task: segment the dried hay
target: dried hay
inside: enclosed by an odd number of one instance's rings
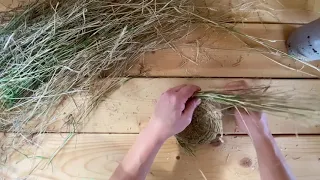
[[[185,130],[180,133],[176,135],[176,137],[180,145],[186,149],[192,152],[192,150],[198,145],[204,144],[208,144],[216,140],[218,135],[223,135],[222,118],[222,110],[221,105],[209,99],[204,99],[199,106],[195,109],[191,123]]]
[[[160,48],[175,48],[174,42],[186,36],[193,29],[192,24],[203,21],[193,14],[210,17],[211,21],[222,24],[230,20],[232,13],[219,10],[219,6],[208,8],[204,2],[195,4],[193,1],[187,0],[180,1],[176,0],[150,0],[146,1],[136,0],[132,1],[122,0],[112,1],[94,0],[53,0],[51,1],[36,2],[26,7],[22,14],[19,7],[18,13],[13,19],[0,29],[0,63],[1,67],[0,76],[0,104],[2,111],[0,115],[0,129],[4,132],[13,132],[15,137],[8,142],[6,137],[2,139],[1,144],[5,156],[1,159],[6,160],[6,156],[24,144],[34,144],[32,139],[45,132],[50,125],[56,121],[56,116],[52,116],[52,110],[66,99],[80,93],[91,97],[89,103],[77,105],[78,113],[70,131],[71,136],[78,131],[86,124],[85,119],[101,100],[121,84],[119,77],[125,77],[126,73],[143,53],[153,51]],[[97,88],[96,83],[99,79],[107,77],[106,82]],[[12,10],[10,14],[16,12]]]

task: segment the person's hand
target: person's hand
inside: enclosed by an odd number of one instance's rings
[[[256,136],[262,133],[269,133],[269,130],[266,115],[265,113],[252,111],[246,111],[243,109],[235,109],[235,115],[236,123],[238,127],[241,131],[245,132],[253,138],[253,136]]]
[[[252,111],[247,111],[244,109],[235,109],[234,111],[236,123],[240,131],[246,132],[248,135],[252,136],[256,136],[257,134],[265,132],[265,133],[269,133],[269,130],[266,115],[265,113]],[[244,81],[235,81],[230,83],[229,83],[225,86],[226,92],[233,93],[233,92],[240,93],[246,93],[250,92],[248,84]]]
[[[170,89],[163,93],[159,99],[156,105],[155,110],[150,121],[149,126],[153,128],[155,133],[159,133],[159,136],[164,140],[184,130],[191,122],[194,110],[201,103],[200,99],[192,97],[196,91],[200,91],[200,87],[193,85],[182,85]]]

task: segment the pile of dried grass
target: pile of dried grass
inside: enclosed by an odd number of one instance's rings
[[[2,110],[0,120],[0,130],[6,132],[13,132],[15,137],[9,144],[4,137],[1,142],[3,149],[18,149],[21,144],[32,143],[32,141],[25,141],[21,143],[20,138],[27,140],[46,131],[47,127],[56,120],[50,113],[52,109],[62,101],[76,93],[91,92],[92,97],[90,103],[85,106],[78,106],[80,113],[75,124],[72,133],[78,129],[82,121],[104,96],[111,92],[119,83],[117,77],[126,76],[126,72],[143,53],[165,47],[175,48],[174,41],[186,36],[193,28],[192,23],[203,22],[200,16],[209,17],[210,21],[215,22],[212,26],[221,25],[229,21],[232,13],[220,11],[218,6],[211,8],[206,6],[204,2],[197,2],[197,4],[190,0],[156,0],[120,0],[114,1],[92,0],[53,0],[51,1],[36,2],[26,7],[22,13],[18,13],[12,20],[0,29],[0,105]],[[98,89],[92,88],[97,80],[107,76],[108,82]],[[16,11],[12,10],[10,14]]]

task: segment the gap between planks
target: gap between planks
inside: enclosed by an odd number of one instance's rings
[[[65,132],[44,132],[40,134],[55,134],[66,135],[68,134],[73,133],[76,135],[114,135],[139,135],[139,133],[137,132],[67,132],[63,131]],[[274,138],[275,137],[293,137],[293,136],[297,137],[301,136],[306,137],[320,136],[320,133],[314,133],[310,134],[306,133],[283,133],[279,134],[272,134]],[[241,133],[223,133],[223,136],[248,136],[248,134],[243,133],[239,132]],[[0,133],[8,134],[12,134],[10,133],[5,133],[0,131]]]

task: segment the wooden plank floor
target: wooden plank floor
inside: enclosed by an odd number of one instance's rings
[[[220,30],[213,31],[205,30],[205,27],[199,27],[181,42],[177,48],[180,52],[175,52],[178,50],[165,49],[154,52],[146,53],[134,67],[130,70],[129,75],[134,76],[152,76],[187,77],[248,77],[281,78],[314,78],[313,76],[297,71],[301,69],[307,73],[319,76],[319,72],[307,67],[302,68],[302,64],[294,61],[292,59],[271,55],[269,51],[258,44],[243,38],[236,38],[231,33]],[[264,42],[282,51],[286,51],[285,41],[293,30],[299,27],[299,25],[287,24],[239,24],[234,28],[251,36],[269,40],[275,42]],[[311,63],[316,66],[320,66],[320,61],[315,61]],[[289,69],[279,65],[278,62],[289,67]],[[276,60],[278,63],[272,61],[272,59]]]
[[[199,86],[204,90],[221,89],[227,84],[241,79],[227,78],[134,78],[127,82],[104,101],[100,105],[89,118],[86,125],[81,131],[88,133],[139,133],[141,129],[146,126],[152,113],[154,108],[154,104],[161,93],[170,88],[182,84],[194,84]],[[295,80],[283,79],[279,80],[263,79],[244,79],[251,86],[272,86],[266,91],[271,93],[284,92],[298,98],[302,93],[306,96],[314,97],[320,90],[320,80]],[[279,116],[269,114],[269,126],[274,134],[316,134],[320,133],[320,126],[315,125],[305,126],[306,120],[287,114],[282,114]],[[86,100],[83,96],[76,96],[72,101],[63,103],[58,113],[62,115],[61,120],[65,116],[76,115],[78,112],[70,112]],[[224,133],[229,134],[240,133],[242,132],[235,132],[235,127],[232,115],[225,115]],[[50,131],[55,132],[59,131],[68,132],[70,127],[61,128],[63,121],[59,121],[50,127]],[[307,119],[311,122],[316,119]]]
[[[145,54],[134,67],[130,70],[129,75],[134,77],[101,103],[97,109],[86,119],[86,123],[81,129],[81,133],[75,135],[55,157],[52,162],[48,164],[48,160],[39,160],[39,157],[48,158],[55,154],[68,136],[70,129],[66,122],[67,117],[78,114],[74,111],[75,103],[85,103],[88,97],[80,95],[74,97],[74,101],[67,101],[58,108],[56,117],[58,121],[50,126],[47,134],[35,137],[32,141],[36,144],[41,144],[41,148],[29,146],[21,148],[21,152],[31,156],[38,155],[36,159],[29,159],[19,153],[15,153],[8,159],[8,164],[0,167],[0,177],[7,179],[23,179],[32,171],[31,179],[86,179],[91,180],[108,179],[125,154],[133,143],[139,132],[146,126],[153,110],[154,103],[161,93],[170,87],[185,83],[190,83],[198,85],[204,90],[222,87],[245,76],[245,81],[252,85],[271,85],[270,92],[285,92],[295,95],[303,93],[315,94],[320,91],[320,80],[298,71],[293,71],[283,67],[270,60],[271,57],[293,69],[300,69],[302,65],[289,59],[272,56],[259,45],[244,39],[237,39],[229,33],[221,31],[208,31],[202,26],[198,26],[194,32],[180,42],[177,48],[187,57],[196,61],[196,65],[170,49],[165,49]],[[174,138],[170,138],[161,149],[155,160],[147,179],[153,180],[172,179],[204,179],[200,172],[200,169],[208,180],[254,180],[259,179],[259,171],[255,151],[248,136],[235,130],[235,125],[231,115],[226,115],[224,121],[225,143],[215,146],[209,145],[201,146],[196,152],[196,157],[191,156],[180,149]],[[300,26],[320,17],[320,0],[278,0],[260,1],[256,0],[254,6],[249,6],[253,13],[236,26],[236,29],[253,36],[274,41],[268,43],[272,46],[285,51],[285,41],[291,32]],[[318,169],[320,162],[320,126],[316,124],[310,124],[306,125],[307,121],[288,114],[276,115],[268,114],[269,125],[289,165],[299,180],[320,180],[320,173]],[[226,7],[246,7],[248,1],[234,0],[221,0],[221,4]],[[19,0],[0,0],[0,11],[4,11],[18,5]],[[307,73],[320,76],[320,74],[310,68],[304,68]],[[320,62],[313,62],[317,67]],[[268,12],[273,10],[273,16]],[[264,52],[259,54],[256,50]],[[265,79],[252,79],[257,77]]]
[[[188,155],[179,148],[174,138],[170,138],[161,149],[155,160],[147,179],[155,180],[170,179],[184,179],[203,180],[199,169],[203,172],[208,179],[231,180],[229,179],[244,180],[254,180],[259,179],[259,175],[256,154],[248,136],[228,136],[224,138],[225,143],[215,147],[211,145],[202,146],[196,153],[196,157]],[[22,156],[17,154],[14,158],[20,161],[18,163],[14,162],[14,168],[6,170],[11,178],[16,178],[28,174],[33,167],[37,165],[46,170],[36,170],[33,174],[33,178],[48,179],[107,179],[133,143],[137,135],[123,134],[81,134],[71,140],[56,157],[50,166],[43,163],[30,165],[30,160],[26,159]],[[277,137],[276,140],[297,178],[301,180],[313,180],[320,179],[318,170],[320,154],[320,137],[314,136],[305,136],[300,138],[284,137]],[[43,145],[44,149],[38,150],[38,155],[49,156],[59,147],[64,140],[64,135],[54,134],[46,136]]]

